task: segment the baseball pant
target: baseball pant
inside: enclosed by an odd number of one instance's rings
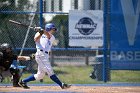
[[[38,80],[43,79],[43,78],[45,75],[47,73],[49,77],[53,75],[54,73],[51,65],[49,61],[49,54],[44,52],[44,51],[37,50],[35,57],[36,61],[38,65],[38,70],[37,74],[34,75],[35,79]]]

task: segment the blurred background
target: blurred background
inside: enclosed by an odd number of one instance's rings
[[[115,82],[125,82],[140,83],[140,55],[139,57],[140,51],[140,41],[139,37],[140,33],[139,34],[140,26],[140,20],[139,16],[140,4],[139,0],[129,0],[129,3],[125,0],[0,0],[0,43],[8,43],[12,45],[15,53],[19,55],[30,55],[36,52],[34,40],[33,39],[36,32],[32,29],[11,23],[10,24],[9,20],[14,20],[21,23],[32,26],[39,26],[44,28],[45,24],[51,22],[55,23],[56,27],[57,27],[58,31],[55,35],[56,38],[55,45],[52,49],[50,56],[50,61],[55,71],[61,78],[65,80],[65,78],[60,74],[64,74],[67,78],[67,81],[71,83],[94,83]],[[78,31],[75,27],[71,28],[72,24],[70,21],[70,11],[77,11],[77,16],[71,18],[77,20],[80,16],[79,11],[87,13],[88,16],[96,18],[101,16],[95,16],[96,11],[100,11],[104,14],[101,17],[102,22],[101,31],[101,42],[96,41],[92,42],[93,41],[80,40],[83,44],[85,43],[90,45],[84,46],[79,42],[74,42],[78,45],[70,45],[70,29],[75,29]],[[31,73],[36,73],[37,67],[35,60],[25,62],[20,62],[19,65],[26,66],[23,70],[23,77],[25,77]],[[79,32],[82,31],[90,31],[90,27],[88,28],[83,28],[75,35],[86,36],[83,38],[91,38],[87,35],[81,35]],[[125,10],[127,7],[124,2],[129,5],[133,5],[134,6],[127,9],[129,10]],[[90,24],[90,21],[83,21],[83,24]],[[94,30],[91,35],[99,35],[99,33],[94,33]],[[98,23],[98,20],[91,22],[92,23]],[[129,21],[125,21],[125,18],[131,19]],[[44,82],[50,82],[52,81],[44,80]],[[129,31],[129,27],[134,28]],[[135,33],[136,37],[131,34]],[[128,24],[130,22],[135,25]],[[85,12],[90,10],[92,12]],[[9,82],[8,80],[3,83]],[[130,13],[127,11],[133,11]],[[86,17],[84,13],[83,16]],[[130,32],[129,34],[126,32]],[[121,12],[126,11],[128,12]]]

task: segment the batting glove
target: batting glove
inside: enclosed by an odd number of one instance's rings
[[[38,32],[39,31],[43,28],[39,27],[34,27],[34,30]]]
[[[38,32],[42,35],[44,32],[44,30],[40,27],[35,27],[34,30]]]

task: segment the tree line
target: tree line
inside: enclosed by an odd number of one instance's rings
[[[39,6],[35,7],[38,9],[35,11],[31,11],[29,10],[34,8],[34,4],[31,3],[30,0],[17,0],[17,3],[16,0],[1,0],[0,3],[0,37],[0,43],[6,43],[4,42],[10,43],[13,47],[17,48],[21,48],[28,28],[22,27],[23,26],[18,26],[14,24],[12,24],[7,20],[15,20],[21,22],[25,24],[30,24],[33,14],[35,14],[33,22],[33,24],[31,25],[38,26],[40,25],[39,20],[40,16],[36,11],[38,12],[39,10]],[[68,48],[68,15],[64,15],[60,14],[62,15],[55,15],[51,21],[48,21],[55,23],[58,30],[59,31],[55,34],[56,38],[59,42],[59,44],[55,47],[64,48]],[[35,48],[35,45],[33,39],[35,32],[31,29],[29,33],[25,47],[26,48]],[[45,18],[43,18],[43,28],[47,22],[45,22]],[[37,2],[37,5],[39,5],[39,2]],[[30,12],[34,12],[35,13],[30,13]]]

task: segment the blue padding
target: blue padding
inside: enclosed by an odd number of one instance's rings
[[[140,62],[111,62],[111,70],[140,70]]]
[[[27,66],[18,66],[19,69],[22,69],[26,67]]]
[[[14,60],[10,67],[12,68],[16,68],[21,69],[25,68],[27,66],[19,66],[18,62],[16,61],[18,60]]]
[[[103,48],[52,48],[52,50],[82,50],[80,51],[85,50],[103,50]],[[23,48],[24,51],[25,50],[36,51],[36,48]],[[17,48],[14,50],[21,50],[22,48]]]

